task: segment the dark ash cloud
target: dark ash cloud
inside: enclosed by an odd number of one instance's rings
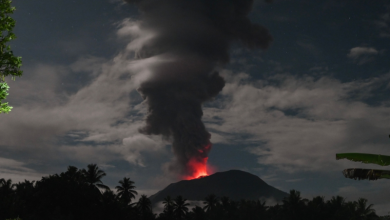
[[[149,107],[145,127],[140,129],[141,134],[160,134],[173,141],[173,149],[176,159],[171,165],[171,170],[182,176],[192,176],[196,169],[189,161],[195,160],[203,164],[207,159],[208,152],[211,148],[210,137],[201,119],[203,114],[202,104],[218,95],[225,85],[225,80],[214,70],[218,66],[228,63],[230,58],[229,52],[232,42],[240,42],[242,46],[251,49],[267,49],[272,41],[272,37],[266,28],[258,24],[254,24],[247,17],[253,6],[254,0],[123,0],[128,3],[136,4],[141,13],[140,28],[154,33],[153,37],[144,42],[136,54],[136,59],[144,59],[156,56],[166,58],[167,62],[159,62],[150,67],[152,71],[152,77],[142,83],[138,90],[147,101]]]

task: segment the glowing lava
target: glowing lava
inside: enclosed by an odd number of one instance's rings
[[[190,160],[187,165],[189,168],[189,169],[193,171],[192,174],[193,175],[185,176],[184,179],[189,180],[200,178],[207,176],[208,176],[207,169],[207,163],[208,157],[204,157],[206,158],[196,159],[195,158]]]

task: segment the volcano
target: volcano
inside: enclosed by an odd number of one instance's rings
[[[193,201],[201,201],[210,194],[214,194],[220,198],[223,196],[227,196],[230,200],[239,201],[242,199],[252,200],[263,199],[261,198],[268,199],[272,198],[278,202],[281,202],[283,198],[289,195],[289,194],[273,187],[266,183],[257,176],[240,170],[232,170],[224,172],[218,172],[209,176],[206,176],[190,180],[183,180],[169,185],[164,189],[149,197],[153,205],[161,201],[163,201],[166,196],[171,196],[173,199],[180,195],[185,199]]]

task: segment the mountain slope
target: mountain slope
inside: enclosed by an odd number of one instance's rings
[[[188,200],[204,200],[205,197],[212,193],[218,196],[218,197],[227,196],[232,200],[238,201],[242,199],[255,200],[259,199],[262,197],[268,198],[272,197],[277,201],[281,201],[284,197],[288,196],[288,194],[269,185],[262,180],[258,176],[239,170],[232,170],[224,172],[220,172],[198,179],[188,180],[184,180],[171,184],[164,189],[149,197],[153,204],[163,200],[167,196],[169,195],[174,198],[179,195]]]

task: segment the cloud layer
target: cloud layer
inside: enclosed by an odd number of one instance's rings
[[[351,49],[347,56],[347,57],[352,59],[360,65],[361,65],[374,60],[374,56],[378,54],[379,52],[375,48],[371,47],[355,47]]]
[[[366,91],[389,83],[390,74],[385,75],[381,78],[343,83],[330,77],[323,77],[316,79],[310,76],[298,77],[287,74],[276,75],[265,80],[251,80],[249,76],[245,74],[234,76],[230,71],[225,71],[226,78],[230,79],[223,91],[222,100],[218,108],[205,108],[205,119],[209,128],[223,137],[223,142],[238,144],[243,146],[252,145],[248,150],[252,153],[259,156],[258,163],[270,165],[289,172],[306,171],[326,171],[330,169],[337,169],[339,162],[335,160],[335,154],[341,152],[359,152],[368,150],[373,153],[384,153],[389,144],[387,139],[388,125],[390,121],[389,108],[385,102],[378,106],[371,106],[362,101],[362,96],[357,95],[362,89]],[[250,137],[236,141],[235,136],[240,133]],[[366,96],[373,95],[366,92]]]

